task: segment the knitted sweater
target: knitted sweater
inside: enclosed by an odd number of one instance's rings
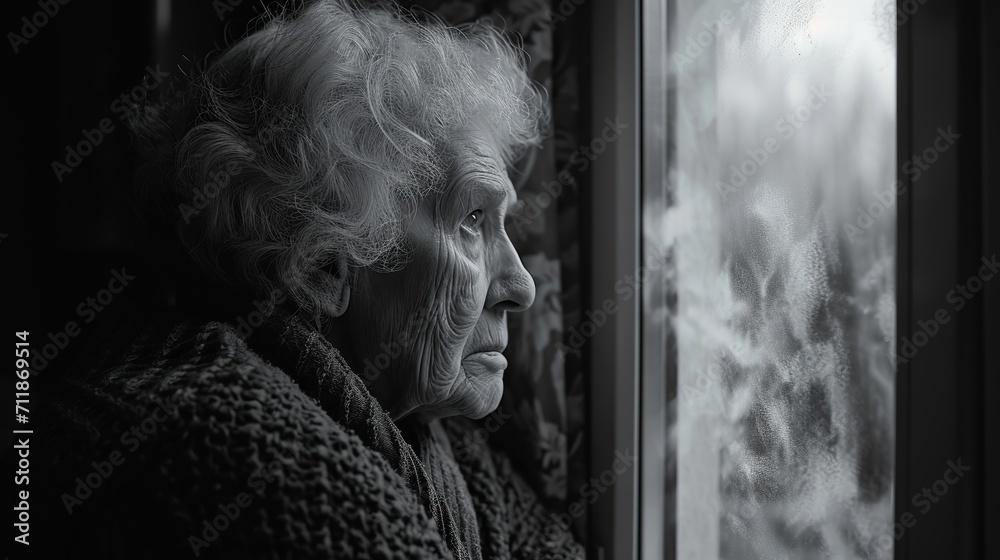
[[[39,528],[32,546],[65,558],[203,558],[488,559],[583,559],[583,550],[553,519],[505,456],[486,446],[452,455],[449,440],[457,441],[474,424],[455,418],[436,424],[396,426],[339,354],[324,338],[292,316],[280,312],[244,339],[232,323],[163,317],[120,324],[98,352],[69,375],[46,380],[34,448],[40,448],[32,495]],[[58,537],[44,529],[58,527]]]

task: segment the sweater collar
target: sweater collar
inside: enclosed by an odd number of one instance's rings
[[[278,307],[248,339],[248,343],[288,375],[336,421],[358,434],[366,446],[380,453],[403,479],[433,520],[456,560],[469,560],[470,556],[457,527],[455,515],[435,490],[424,466],[397,426],[336,349],[316,329],[312,328],[300,317]]]

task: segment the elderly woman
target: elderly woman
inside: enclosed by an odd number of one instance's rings
[[[458,453],[452,445],[473,420],[490,415],[501,399],[507,337],[506,314],[531,306],[535,288],[503,227],[518,203],[506,170],[539,136],[545,117],[541,95],[526,76],[521,55],[491,28],[450,29],[392,13],[320,1],[281,16],[220,54],[180,95],[140,110],[132,122],[144,163],[138,188],[164,263],[182,280],[171,312],[142,311],[120,321],[99,350],[46,394],[49,468],[37,482],[45,496],[37,546],[58,548],[62,557],[143,558],[584,558],[581,548],[540,502],[504,456],[486,446]]]

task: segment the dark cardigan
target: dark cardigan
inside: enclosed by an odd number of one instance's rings
[[[487,446],[453,457],[440,430],[404,425],[405,437],[330,343],[292,316],[279,313],[244,340],[231,323],[163,318],[119,325],[113,338],[101,342],[102,349],[69,375],[48,381],[33,446],[41,448],[31,487],[38,518],[32,546],[68,558],[224,558],[583,559],[583,549],[555,521],[504,456]],[[456,442],[472,423],[458,418],[440,423]]]

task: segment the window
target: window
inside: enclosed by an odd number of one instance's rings
[[[892,558],[894,423],[896,100],[895,5],[881,0],[715,0],[668,0],[644,5],[643,80],[643,264],[660,252],[669,255],[664,272],[650,271],[643,304],[642,427],[646,453],[662,441],[662,468],[648,458],[642,480],[643,558]],[[660,24],[667,33],[650,32]]]
[[[600,130],[609,116],[634,124],[591,168],[589,308],[594,311],[613,298],[619,309],[590,340],[591,476],[605,469],[616,451],[639,449],[639,469],[624,472],[590,509],[591,558],[624,560],[674,558],[993,558],[998,545],[989,529],[997,525],[997,446],[1000,415],[996,414],[998,317],[997,285],[985,280],[998,246],[996,172],[990,154],[997,153],[997,66],[988,55],[996,50],[997,3],[975,0],[959,2],[786,0],[591,0],[591,129]],[[641,298],[618,298],[617,282],[640,283]],[[962,288],[975,297],[950,302]],[[958,458],[964,473],[953,485]]]

